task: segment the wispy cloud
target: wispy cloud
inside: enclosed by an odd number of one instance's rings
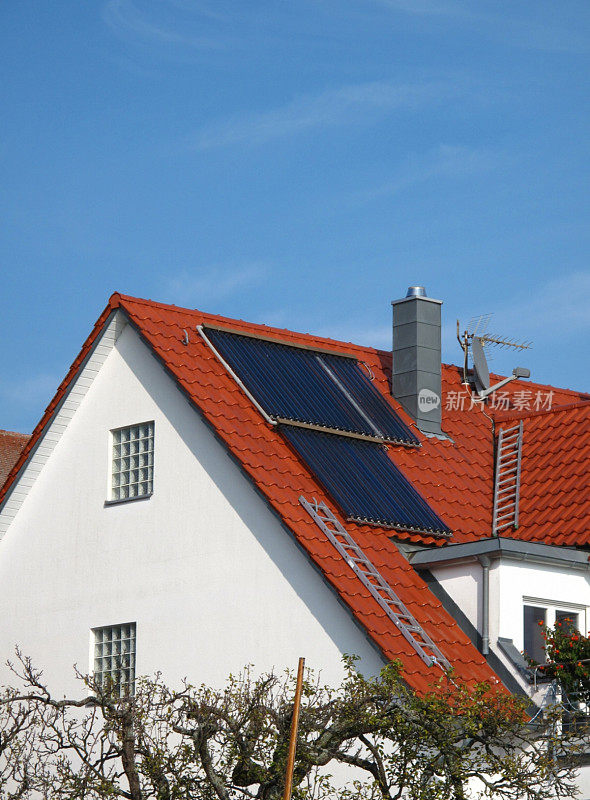
[[[493,31],[494,37],[503,41],[507,44],[521,49],[536,50],[543,52],[574,54],[585,54],[590,51],[589,20],[586,13],[586,20],[580,19],[578,26],[569,28],[563,25],[559,19],[547,20],[544,24],[536,20],[516,21],[508,25],[502,24],[496,19],[497,26]]]
[[[458,364],[463,356],[456,338],[456,317],[460,319],[462,330],[477,313],[494,311],[488,332],[512,337],[517,341],[533,341],[533,349],[524,353],[491,348],[488,356],[495,372],[508,373],[519,362],[532,368],[534,374],[544,372],[547,380],[575,383],[576,375],[565,375],[558,370],[567,368],[553,359],[566,348],[582,353],[585,349],[584,343],[590,334],[590,273],[574,272],[544,283],[531,290],[512,295],[508,293],[503,306],[494,308],[487,303],[480,308],[471,305],[478,290],[462,292],[460,296],[443,296],[442,357],[444,362]],[[358,318],[345,323],[335,322],[313,329],[317,335],[388,350],[392,347],[391,320],[384,307],[383,324],[375,325],[373,320]],[[547,374],[553,369],[554,375]]]
[[[545,283],[529,292],[523,293],[495,316],[497,321],[501,325],[516,331],[520,335],[534,337],[540,340],[555,339],[567,340],[590,331],[590,272],[575,272]]]
[[[415,85],[401,84],[385,81],[377,81],[347,85],[314,94],[303,95],[278,108],[226,120],[204,127],[186,141],[187,146],[199,151],[238,144],[259,145],[275,139],[319,128],[348,124],[363,124],[382,117],[398,109],[416,110],[424,106],[442,102],[463,91],[463,87],[456,83],[433,82]]]
[[[227,47],[230,42],[225,38],[217,34],[203,35],[187,33],[182,27],[179,20],[176,16],[167,24],[153,20],[150,16],[141,10],[130,0],[109,0],[103,7],[102,15],[105,22],[116,34],[127,39],[131,38],[140,43],[181,46],[197,49],[214,50]],[[210,9],[208,5],[200,3],[191,4],[190,10],[194,14],[198,14],[213,19],[219,19]]]
[[[214,301],[219,301],[245,291],[256,288],[268,277],[270,271],[268,265],[262,262],[255,261],[235,266],[230,266],[219,264],[212,264],[192,270],[184,270],[168,280],[165,290],[165,294],[181,305],[189,305],[199,307]]]
[[[566,373],[571,361],[563,357],[564,351],[579,352],[581,358],[586,348],[584,344],[590,333],[590,272],[573,272],[526,289],[512,292],[509,284],[506,288],[506,298],[500,307],[490,307],[489,302],[483,307],[477,308],[467,305],[469,297],[454,303],[454,298],[446,298],[447,317],[452,317],[445,324],[442,331],[443,359],[456,363],[461,354],[456,339],[456,323],[454,317],[459,317],[462,329],[473,316],[480,312],[494,312],[489,324],[488,332],[512,338],[518,341],[533,341],[533,350],[519,353],[491,348],[489,354],[493,369],[501,373],[509,371],[516,364],[521,362],[532,369],[534,378],[566,384],[575,383],[578,376]]]
[[[377,186],[349,194],[348,201],[353,205],[361,204],[385,197],[392,196],[436,178],[458,179],[471,177],[488,172],[507,163],[509,157],[502,152],[489,149],[443,144],[424,153],[411,154],[399,165],[395,177]]]
[[[388,9],[409,14],[423,16],[471,16],[471,13],[465,4],[450,1],[448,2],[440,2],[440,0],[370,0],[370,2]]]
[[[563,5],[547,4],[544,8],[538,4],[533,12],[529,6],[511,8],[482,2],[475,4],[453,0],[358,0],[364,6],[380,7],[393,13],[438,19],[445,17],[462,24],[475,26],[483,36],[499,40],[518,48],[554,52],[584,53],[590,51],[590,43],[587,30],[589,19],[587,2],[565,10]]]
[[[169,5],[181,11],[189,13],[192,15],[196,14],[204,18],[219,22],[227,22],[230,16],[229,12],[222,11],[222,5],[219,0],[212,2],[207,2],[204,0],[165,0]]]

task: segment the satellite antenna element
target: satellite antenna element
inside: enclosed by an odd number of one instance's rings
[[[519,366],[513,369],[512,375],[491,386],[487,355],[486,351],[489,346],[496,346],[521,350],[531,349],[532,345],[531,341],[518,342],[507,337],[487,333],[487,328],[492,315],[488,314],[471,319],[467,329],[461,333],[459,321],[457,319],[457,338],[464,353],[463,381],[466,385],[471,382],[468,377],[469,355],[471,353],[473,363],[472,378],[479,401],[484,401],[487,397],[515,379],[530,377],[530,370]]]
[[[490,379],[489,370],[486,357],[481,339],[474,335],[471,341],[471,347],[473,362],[473,369],[475,382],[478,392],[486,390],[490,387]]]

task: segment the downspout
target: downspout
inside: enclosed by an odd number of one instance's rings
[[[490,650],[489,645],[489,573],[491,561],[489,557],[485,555],[479,555],[478,559],[482,567],[482,629],[481,633],[482,639],[482,654],[485,656],[489,655]]]

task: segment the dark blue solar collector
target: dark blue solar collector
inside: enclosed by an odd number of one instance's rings
[[[339,506],[348,519],[404,530],[426,532],[436,535],[449,535],[451,531],[390,459],[385,447],[377,443],[286,425],[280,429],[287,439]]]
[[[418,445],[419,441],[372,383],[356,359],[287,345],[281,343],[207,327],[206,335],[216,349],[268,414],[273,418],[294,421],[405,444]]]

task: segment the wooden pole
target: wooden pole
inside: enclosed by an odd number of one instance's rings
[[[296,688],[290,734],[290,738],[285,781],[285,786],[283,796],[283,800],[291,800],[292,784],[296,751],[297,739],[302,688],[305,659],[299,657]]]

